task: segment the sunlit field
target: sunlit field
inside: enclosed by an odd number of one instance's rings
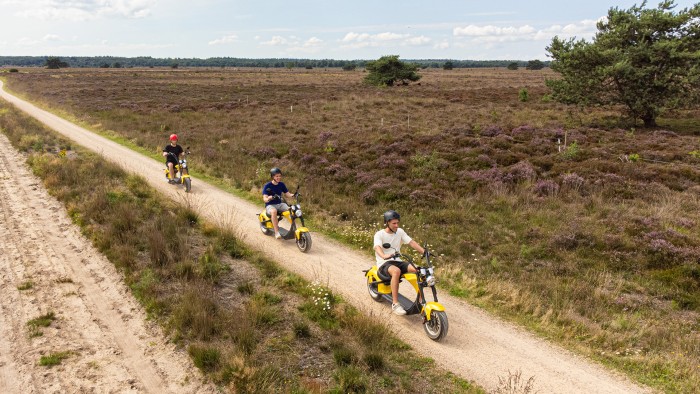
[[[323,231],[369,253],[373,233],[380,228],[381,212],[393,208],[402,214],[402,225],[418,242],[428,242],[437,254],[438,277],[449,292],[516,322],[577,352],[625,372],[637,380],[669,392],[692,392],[700,381],[700,110],[676,111],[659,118],[659,129],[649,130],[633,125],[615,109],[577,109],[548,101],[545,79],[557,77],[550,71],[490,69],[421,70],[422,80],[409,86],[379,88],[362,85],[363,72],[332,69],[65,69],[61,70],[21,69],[19,73],[1,73],[10,91],[66,115],[93,130],[125,139],[157,156],[170,133],[178,133],[182,146],[190,146],[192,170],[218,179],[256,198],[271,166],[283,167],[288,186],[300,184],[313,231]]]

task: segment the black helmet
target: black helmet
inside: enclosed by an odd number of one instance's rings
[[[271,178],[275,176],[274,175],[278,174],[282,174],[281,168],[275,167],[270,170],[270,174]]]
[[[383,214],[384,220],[384,224],[386,224],[391,220],[395,219],[400,220],[400,214],[393,210],[388,210]]]

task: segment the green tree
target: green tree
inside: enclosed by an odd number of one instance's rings
[[[356,68],[357,67],[356,64],[352,63],[349,63],[345,65],[341,68],[345,71],[354,71]]]
[[[377,86],[393,86],[396,82],[405,85],[412,81],[417,81],[422,77],[416,71],[419,69],[418,65],[401,62],[398,55],[391,55],[389,56],[384,56],[375,61],[371,61],[366,64],[366,70],[369,72],[365,78],[366,83]]]
[[[446,61],[443,65],[443,69],[446,70],[452,70],[454,67],[454,63],[451,61]]]
[[[48,57],[46,60],[45,66],[49,69],[56,69],[65,68],[69,67],[68,63],[67,63],[63,61],[58,57]]]
[[[510,70],[518,70],[519,66],[520,65],[516,62],[512,62],[508,64],[507,69]]]
[[[547,50],[554,60],[550,67],[561,74],[561,78],[547,81],[554,99],[563,103],[585,106],[600,105],[622,105],[633,120],[641,119],[646,127],[655,127],[657,117],[666,110],[697,102],[700,85],[700,3],[675,13],[675,1],[662,1],[655,10],[645,8],[647,2],[643,1],[641,5],[628,9],[610,8],[606,19],[597,23],[598,32],[592,42],[572,38],[565,41],[555,36]]]
[[[545,67],[544,62],[536,59],[535,60],[531,60],[527,62],[526,69],[529,70],[540,70],[544,68]]]

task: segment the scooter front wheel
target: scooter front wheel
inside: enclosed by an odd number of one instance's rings
[[[310,234],[307,232],[303,232],[302,234],[301,232],[299,239],[297,239],[296,243],[301,252],[305,253],[309,251],[311,247],[312,243]]]
[[[440,341],[446,337],[448,330],[448,321],[446,313],[443,311],[432,311],[430,320],[426,321],[424,325],[424,329],[429,338],[435,341]]]
[[[185,189],[185,191],[189,193],[191,190],[191,179],[188,177],[184,179]]]

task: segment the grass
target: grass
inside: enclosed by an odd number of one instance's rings
[[[73,355],[73,352],[67,351],[59,352],[52,353],[46,356],[41,356],[39,361],[39,365],[49,367],[53,366],[58,365],[65,359]]]
[[[259,204],[259,190],[272,166],[284,167],[287,185],[302,183],[303,203],[309,227],[366,251],[369,257],[372,234],[380,227],[381,213],[389,207],[403,213],[403,226],[416,241],[427,242],[442,258],[436,260],[438,276],[447,290],[580,353],[625,372],[637,380],[669,392],[686,392],[700,384],[700,351],[684,328],[700,329],[700,278],[697,266],[700,256],[700,223],[691,213],[700,209],[700,160],[693,152],[700,150],[698,109],[669,112],[657,120],[661,127],[649,131],[626,123],[613,108],[575,109],[544,100],[547,90],[543,82],[551,72],[511,71],[497,69],[425,70],[421,85],[378,90],[361,84],[361,75],[325,69],[302,73],[268,70],[101,71],[69,69],[52,72],[38,70],[5,76],[7,85],[24,96],[71,117],[97,131],[115,136],[155,155],[171,131],[177,132],[192,149],[191,163],[198,170]],[[21,143],[29,148],[45,146],[44,137],[30,137]],[[280,274],[277,266],[262,264],[264,276],[274,278]],[[520,101],[519,91],[527,89],[528,101]]]
[[[128,175],[99,157],[78,147],[70,147],[70,154],[59,154],[67,144],[35,122],[0,103],[0,129],[17,146],[25,151],[31,168],[43,181],[50,193],[65,204],[70,215],[83,232],[117,267],[135,296],[144,306],[151,318],[162,325],[172,340],[187,350],[196,366],[224,392],[342,392],[350,380],[343,378],[336,381],[334,376],[343,376],[342,367],[336,365],[330,348],[336,337],[342,336],[359,357],[371,350],[385,355],[384,369],[374,369],[359,361],[352,366],[363,374],[362,383],[367,391],[381,391],[385,385],[381,382],[395,380],[395,374],[416,376],[418,381],[432,380],[440,382],[434,392],[480,392],[478,388],[465,381],[442,378],[450,375],[439,369],[422,370],[409,361],[419,359],[407,346],[381,346],[376,350],[366,339],[367,329],[382,337],[393,338],[388,328],[361,315],[334,296],[317,321],[300,311],[301,306],[314,302],[314,296],[326,299],[326,292],[313,295],[314,285],[284,270],[273,262],[250,250],[233,235],[182,211],[180,206],[162,197],[134,175]],[[47,363],[60,362],[65,352],[46,359]],[[422,390],[416,382],[405,386],[406,391]],[[361,336],[353,332],[355,327],[368,327]],[[395,362],[388,357],[401,353],[402,363]]]
[[[18,290],[23,291],[32,289],[34,286],[34,282],[30,280],[24,282],[18,286],[17,287]]]
[[[41,331],[41,327],[49,327],[54,320],[56,320],[55,312],[49,312],[45,314],[33,319],[29,320],[26,324],[29,330],[29,337],[32,338],[36,337],[43,336],[43,332]]]

